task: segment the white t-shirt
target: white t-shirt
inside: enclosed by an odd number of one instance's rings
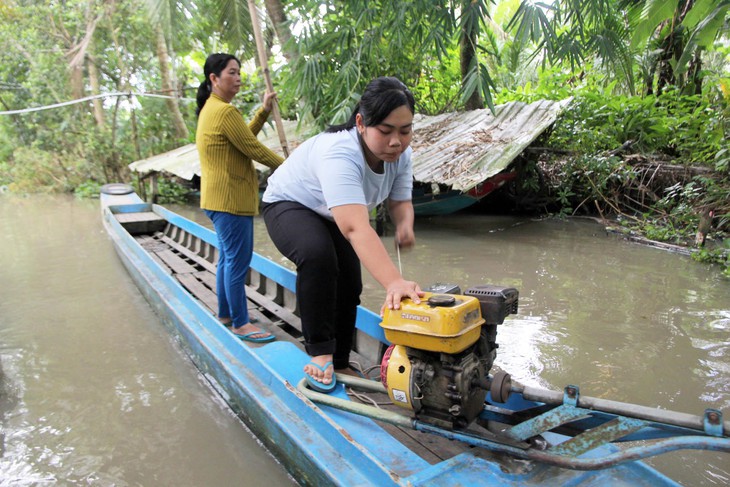
[[[384,162],[384,174],[377,174],[367,165],[358,137],[357,128],[333,133],[320,133],[301,144],[268,179],[268,185],[262,199],[266,203],[285,201],[298,202],[332,221],[331,208],[348,204],[364,204],[371,210],[388,198],[398,201],[411,200],[413,182],[411,156],[412,150],[409,146],[396,162]]]

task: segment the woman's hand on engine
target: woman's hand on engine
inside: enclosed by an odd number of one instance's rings
[[[382,317],[386,309],[399,309],[401,300],[406,298],[410,299],[417,304],[420,303],[420,298],[424,296],[424,293],[416,282],[412,281],[407,281],[402,278],[390,284],[386,290],[386,299],[381,309],[380,314]]]

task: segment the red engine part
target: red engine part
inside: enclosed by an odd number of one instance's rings
[[[389,346],[386,350],[384,354],[381,362],[380,373],[381,382],[383,386],[387,389],[388,386],[387,381],[387,372],[389,361],[395,345],[394,344]]]

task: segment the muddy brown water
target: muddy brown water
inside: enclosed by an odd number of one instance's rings
[[[291,485],[295,483],[207,385],[154,314],[125,271],[101,225],[98,201],[84,201],[64,196],[0,196],[0,400],[1,429],[0,485],[267,485]],[[623,241],[593,222],[548,220],[467,214],[417,219],[415,249],[400,254],[404,275],[422,284],[453,283],[465,288],[486,283],[515,287],[520,291],[519,311],[499,327],[497,365],[524,384],[560,390],[567,384],[579,384],[582,394],[697,414],[712,406],[730,414],[730,285],[717,268],[694,262],[688,257]],[[730,485],[730,455],[707,452],[684,452],[665,455],[647,462],[668,476],[687,486]],[[268,239],[262,220],[256,219],[256,251],[289,267]],[[366,273],[363,304],[377,310],[384,296],[380,288]],[[204,215],[193,207],[171,206],[173,210],[211,227]],[[393,249],[392,237],[384,236],[387,249]]]

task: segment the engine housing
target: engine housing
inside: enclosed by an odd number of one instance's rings
[[[400,310],[386,310],[382,323],[386,336],[392,343],[384,355],[381,365],[381,380],[394,404],[412,410],[420,418],[439,425],[456,429],[465,428],[481,413],[489,386],[488,375],[496,356],[496,329],[508,314],[516,313],[518,294],[516,289],[489,285],[469,288],[464,295],[426,293],[420,305],[404,299]]]

